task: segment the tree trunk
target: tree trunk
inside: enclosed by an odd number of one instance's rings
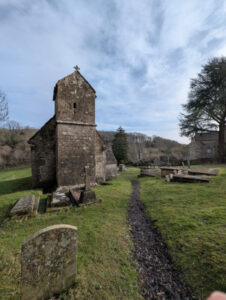
[[[225,146],[224,148],[225,138],[224,134],[225,128],[225,121],[224,119],[220,122],[219,127],[218,144],[218,158],[219,162],[224,162],[225,150],[224,151]]]

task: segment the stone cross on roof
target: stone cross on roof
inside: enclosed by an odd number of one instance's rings
[[[77,73],[80,69],[77,65],[74,67],[75,71],[77,71]]]

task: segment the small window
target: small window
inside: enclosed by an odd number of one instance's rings
[[[76,103],[73,103],[73,107],[75,113],[76,111]]]

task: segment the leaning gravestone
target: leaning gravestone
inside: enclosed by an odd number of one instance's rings
[[[42,300],[51,298],[54,294],[58,294],[66,290],[75,282],[76,268],[77,234],[77,228],[73,226],[60,224],[58,225],[51,226],[37,232],[22,243],[21,260],[21,300]]]

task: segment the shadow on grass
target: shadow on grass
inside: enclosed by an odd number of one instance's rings
[[[0,181],[0,196],[3,195],[12,193],[24,190],[28,190],[31,189],[31,177],[25,177],[23,178],[16,179],[5,181]]]
[[[46,204],[47,200],[45,197],[44,199],[40,199],[38,211],[39,214],[44,214],[46,211]]]

